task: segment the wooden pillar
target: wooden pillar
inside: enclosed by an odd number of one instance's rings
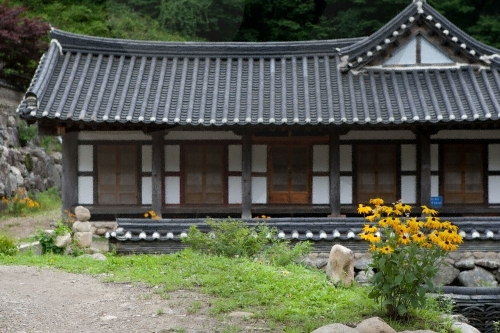
[[[252,217],[251,207],[252,203],[251,173],[252,153],[251,134],[245,132],[242,137],[242,215],[242,219],[251,219]]]
[[[77,175],[78,167],[78,132],[67,132],[62,137],[62,212],[73,212],[72,208],[78,203],[78,194],[77,190],[78,179]]]
[[[160,131],[152,133],[152,208],[156,215],[161,218],[162,216],[163,181],[163,173],[164,147],[164,131]]]
[[[419,150],[419,162],[420,176],[419,174],[420,182],[420,205],[425,205],[429,206],[431,198],[431,160],[430,137],[430,131],[422,130],[417,133],[417,137]]]
[[[330,171],[329,176],[329,185],[330,213],[331,216],[340,216],[340,136],[338,132],[332,132],[329,136],[329,167]]]

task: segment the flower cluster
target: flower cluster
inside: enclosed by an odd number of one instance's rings
[[[26,188],[19,188],[11,198],[7,198],[3,197],[1,199],[5,206],[5,209],[8,214],[17,215],[22,215],[29,211],[35,211],[40,209],[40,204],[35,200],[29,197],[25,189]]]
[[[378,251],[387,254],[391,253],[397,248],[414,243],[423,248],[430,248],[437,246],[447,252],[456,250],[459,244],[463,242],[462,236],[458,232],[458,227],[447,221],[441,221],[436,210],[428,208],[427,206],[422,206],[422,213],[425,217],[424,221],[419,220],[415,217],[410,217],[411,210],[411,206],[400,202],[393,204],[393,207],[389,206],[384,206],[384,201],[379,198],[369,200],[373,207],[359,204],[358,209],[358,213],[365,215],[367,220],[373,223],[377,221],[377,224],[365,224],[363,228],[363,232],[359,234],[360,238],[370,242],[370,251],[374,252]]]
[[[425,292],[424,283],[428,288],[433,289],[432,279],[439,269],[439,265],[443,264],[447,253],[455,250],[464,241],[458,231],[458,227],[447,221],[441,221],[436,210],[422,206],[422,219],[411,216],[412,206],[399,202],[386,206],[381,198],[370,199],[370,205],[359,204],[358,213],[363,214],[369,223],[365,224],[359,237],[369,242],[369,250],[372,255],[373,261],[369,268],[374,272],[372,279],[373,288],[369,296],[380,302],[387,310],[392,317],[400,317],[409,315],[410,309],[420,307],[425,304]]]
[[[160,219],[160,216],[157,215],[154,210],[151,210],[149,211],[145,213],[144,212],[144,217],[146,218],[150,218],[156,220]]]

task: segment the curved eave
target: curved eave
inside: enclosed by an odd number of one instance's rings
[[[418,1],[411,4],[407,7],[383,27],[369,37],[358,42],[340,49],[340,54],[344,56],[344,69],[357,68],[369,62],[382,51],[397,40],[420,18],[426,21],[452,44],[454,44],[470,57],[474,58],[479,63],[500,65],[500,50],[485,44],[475,39],[456,26],[425,2]]]

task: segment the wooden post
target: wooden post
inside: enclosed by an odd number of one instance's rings
[[[428,131],[422,130],[417,133],[418,147],[419,147],[420,173],[420,205],[430,205],[431,193],[431,165],[430,132]]]
[[[246,132],[242,135],[242,219],[251,219],[252,217],[251,207],[252,203],[251,173],[252,155],[251,134]]]
[[[330,215],[334,217],[336,216],[340,216],[340,134],[337,132],[331,132],[329,136],[329,166],[330,170],[329,179],[330,190],[329,188],[330,210]]]
[[[68,132],[63,135],[62,144],[62,213],[69,212],[73,213],[72,209],[78,202],[78,194],[77,190],[78,179],[77,175],[78,167],[78,132]]]
[[[162,211],[163,185],[163,173],[164,147],[164,131],[160,131],[152,133],[152,208],[157,216],[162,217]]]

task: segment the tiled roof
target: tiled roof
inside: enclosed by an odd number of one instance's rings
[[[498,68],[499,51],[476,41],[462,32],[425,3],[415,2],[379,31],[366,38],[297,42],[242,43],[192,43],[132,41],[84,36],[52,29],[52,44],[42,59],[29,90],[38,97],[38,108],[28,109],[24,100],[18,110],[23,117],[67,122],[132,124],[221,126],[228,125],[389,124],[485,121],[489,119],[496,120],[500,119],[500,75]],[[437,22],[445,37],[464,45],[463,49],[477,60],[474,64],[458,63],[452,66],[400,67],[364,67],[371,57],[377,57],[378,46],[393,42],[397,36],[394,32],[397,27],[407,26],[419,17]]]

